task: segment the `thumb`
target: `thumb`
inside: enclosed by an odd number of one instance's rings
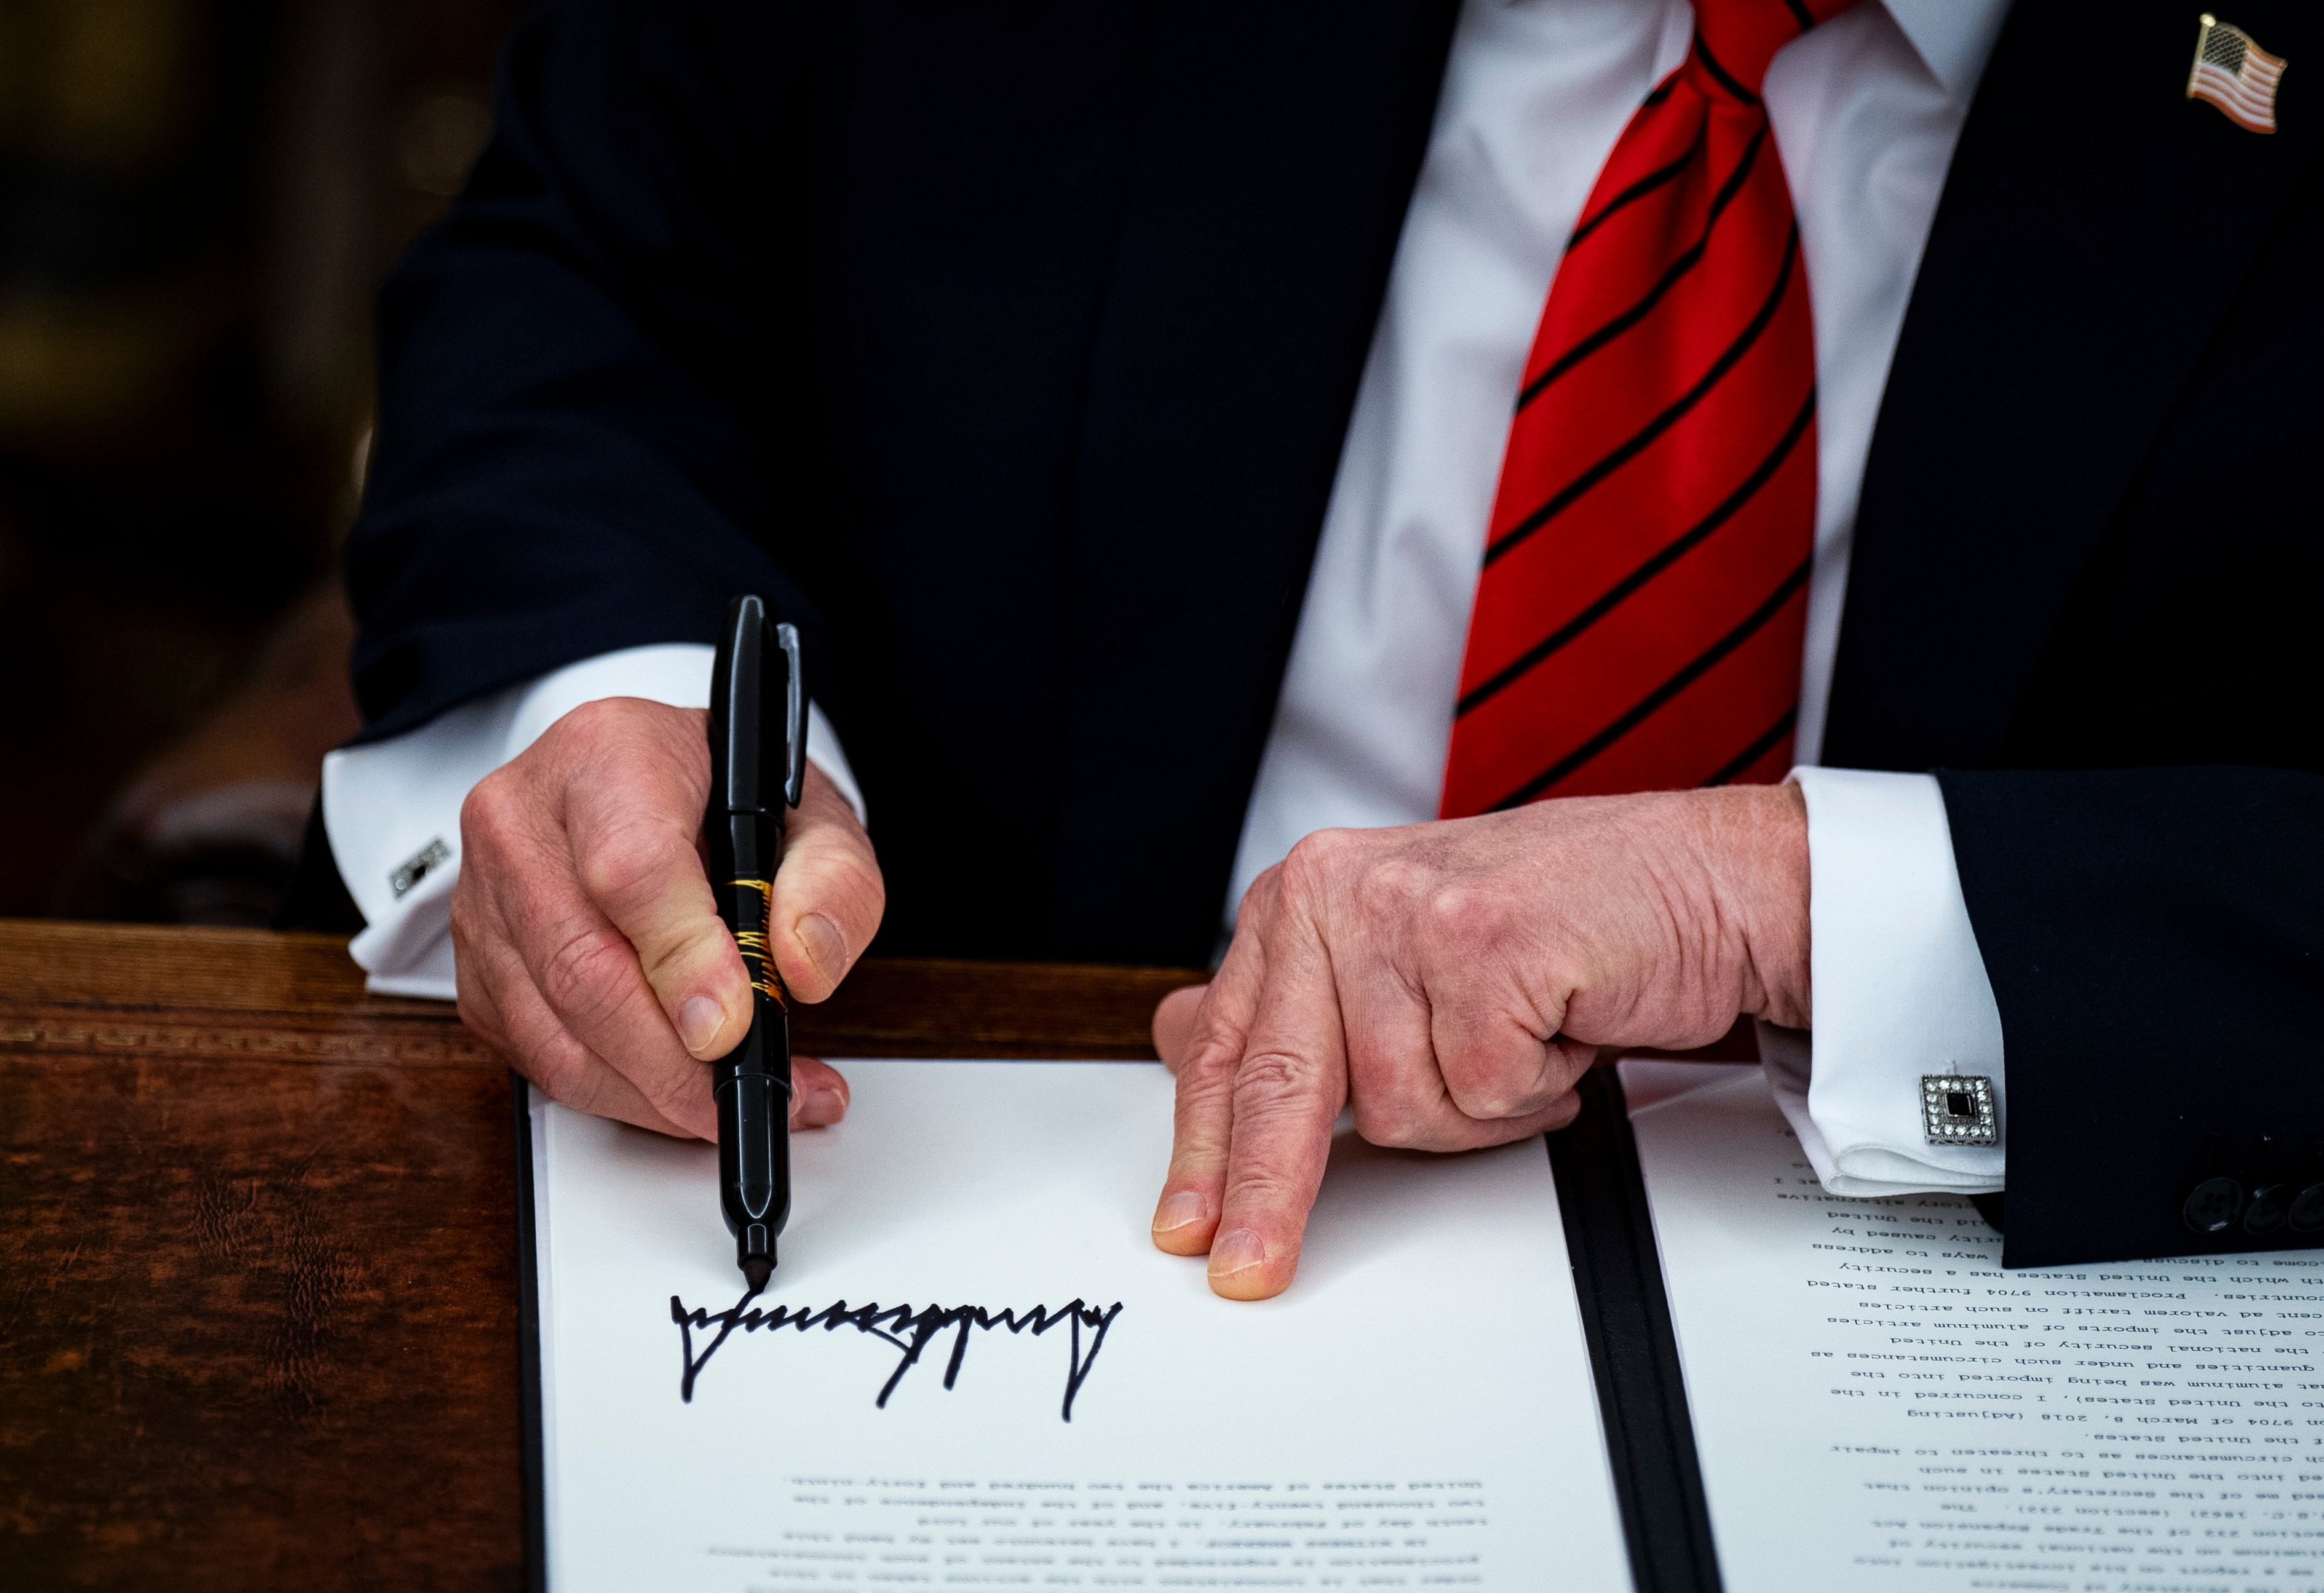
[[[872,843],[853,809],[818,767],[809,761],[801,806],[789,816],[780,863],[774,880],[769,939],[779,972],[793,995],[806,1003],[824,1000],[835,990],[876,932],[884,911],[884,883]]]

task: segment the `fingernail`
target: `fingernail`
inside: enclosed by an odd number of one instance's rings
[[[835,982],[844,970],[847,953],[845,941],[835,925],[824,915],[808,913],[798,920],[795,931],[818,971]]]
[[[1153,1222],[1153,1231],[1165,1234],[1198,1222],[1206,1215],[1206,1203],[1201,1195],[1192,1191],[1182,1191],[1161,1201]]]
[[[724,1025],[723,1014],[716,1002],[706,996],[688,998],[682,1005],[678,1016],[678,1025],[682,1039],[689,1051],[700,1055],[715,1043]]]
[[[1214,1240],[1210,1252],[1209,1275],[1214,1277],[1227,1276],[1261,1265],[1266,1257],[1265,1247],[1257,1234],[1247,1229],[1236,1229]]]
[[[802,1108],[802,1121],[806,1126],[817,1127],[827,1126],[839,1120],[844,1113],[844,1100],[837,1091],[828,1088],[818,1088],[807,1092]]]

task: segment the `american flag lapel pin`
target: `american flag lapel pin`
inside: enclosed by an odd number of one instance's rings
[[[2277,131],[2275,110],[2278,89],[2287,62],[2265,52],[2243,31],[2206,13],[2200,17],[2200,30],[2185,96],[2209,102],[2238,125],[2253,133],[2272,134]]]

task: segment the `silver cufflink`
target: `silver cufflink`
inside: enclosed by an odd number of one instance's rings
[[[441,836],[436,837],[394,869],[388,878],[393,898],[400,900],[436,868],[449,860],[451,852]]]
[[[1932,1145],[1994,1146],[1998,1143],[1997,1119],[1991,1079],[1982,1075],[1939,1074],[1922,1077],[1922,1105],[1926,1141]]]

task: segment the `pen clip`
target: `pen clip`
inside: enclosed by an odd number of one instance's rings
[[[807,727],[798,635],[796,626],[779,622],[773,627],[774,639],[785,659],[785,743],[787,762],[782,789],[786,806],[796,809],[802,798],[807,745]]]

